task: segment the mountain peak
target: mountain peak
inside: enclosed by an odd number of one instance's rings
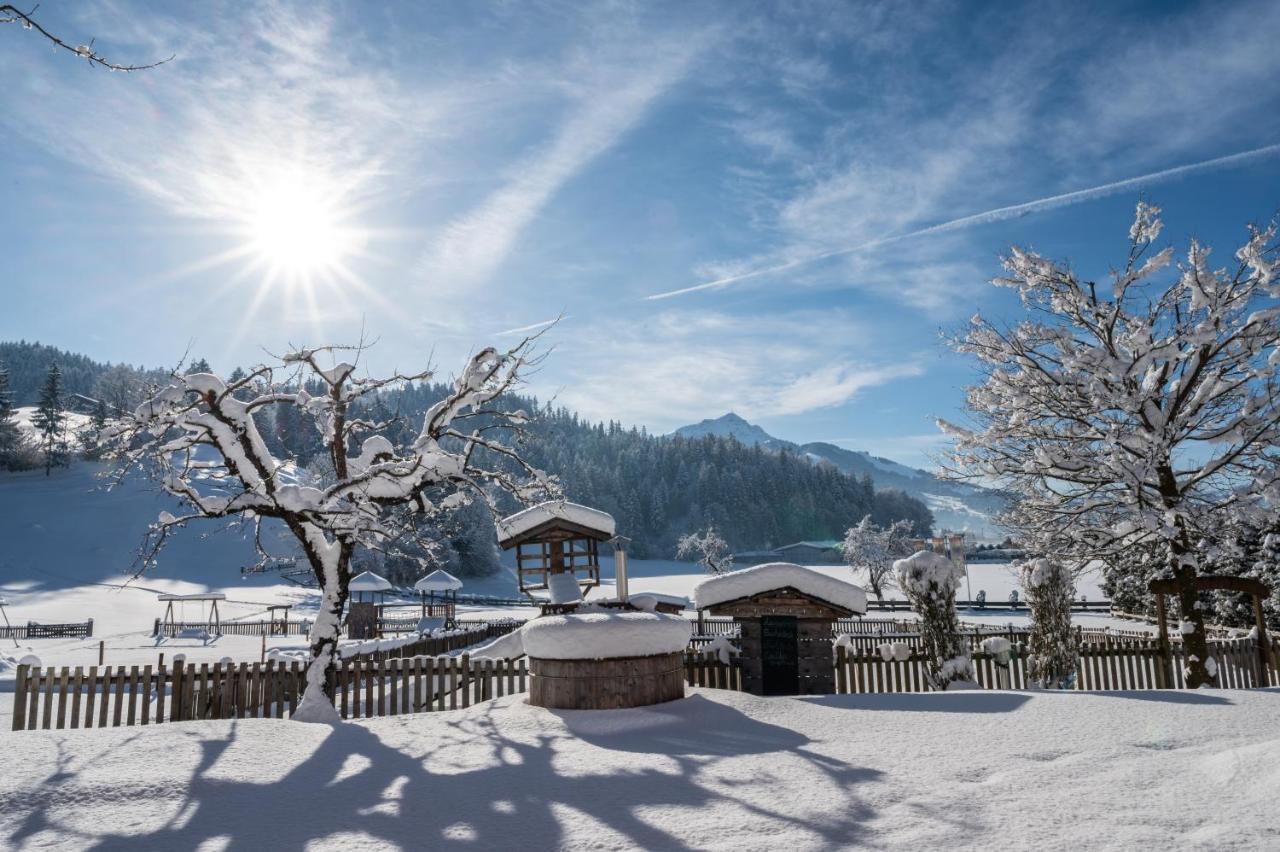
[[[675,430],[674,435],[687,438],[696,438],[709,436],[720,437],[731,437],[745,445],[763,445],[770,448],[795,446],[789,442],[776,439],[759,426],[750,423],[734,412],[729,412],[717,418],[704,420],[696,424],[686,425]]]

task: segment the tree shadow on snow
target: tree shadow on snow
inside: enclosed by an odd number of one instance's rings
[[[949,713],[1006,713],[1017,709],[1030,699],[1031,695],[1022,692],[987,690],[973,690],[942,693],[881,693],[808,696],[798,699],[810,703],[839,709]]]
[[[1117,699],[1176,704],[1211,705],[1232,705],[1236,703],[1219,691],[1158,689],[1154,690],[1098,691],[1065,692],[1061,694],[1074,695],[1086,695]]]
[[[111,850],[190,849],[218,837],[223,850],[301,850],[314,841],[348,833],[408,849],[463,847],[470,849],[553,848],[568,843],[567,820],[583,821],[602,844],[678,850],[686,845],[672,830],[676,818],[697,846],[716,839],[698,831],[698,808],[727,807],[764,822],[773,837],[794,831],[836,848],[857,842],[859,827],[874,814],[856,794],[858,786],[881,778],[881,773],[808,752],[808,738],[791,730],[752,719],[734,709],[696,696],[645,710],[557,712],[567,731],[532,723],[542,711],[492,705],[432,726],[432,738],[404,736],[425,721],[420,715],[384,720],[379,728],[390,741],[408,743],[394,748],[363,724],[343,724],[332,729],[311,754],[277,780],[270,755],[226,754],[228,765],[262,765],[262,779],[220,778],[217,763],[242,735],[247,723],[235,723],[224,736],[192,729],[200,737],[201,760],[189,779],[173,779],[186,794],[169,823],[140,834],[126,825],[103,825],[101,835],[80,838],[90,849]],[[799,760],[829,780],[835,790],[820,816],[787,814],[788,802],[756,793],[782,771],[774,762],[757,763],[750,776],[724,762],[735,756],[772,754]],[[25,826],[51,828],[47,813],[29,815]],[[55,783],[74,783],[74,776],[61,768]],[[8,840],[17,845],[34,832],[22,829]],[[640,765],[640,753],[662,756],[651,765]],[[608,751],[635,753],[637,759],[608,758]],[[680,808],[680,817],[653,811],[662,807]],[[285,726],[297,723],[263,721],[247,724]],[[38,799],[40,812],[57,796]]]

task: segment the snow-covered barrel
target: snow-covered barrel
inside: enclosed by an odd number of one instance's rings
[[[651,705],[684,697],[683,654],[691,636],[692,623],[678,616],[625,610],[602,610],[547,616],[530,621],[521,630],[523,646],[529,658],[531,676],[529,702],[536,706],[561,709],[616,709]]]

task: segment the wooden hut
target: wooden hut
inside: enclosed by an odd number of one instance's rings
[[[615,521],[608,513],[570,502],[560,500],[541,503],[502,519],[497,526],[499,544],[504,550],[516,548],[517,574],[520,591],[533,598],[534,592],[545,591],[552,605],[571,604],[582,598],[588,590],[600,584],[599,544],[615,537]],[[574,578],[570,584],[562,574]],[[577,586],[576,595],[571,595],[573,586]]]
[[[828,694],[835,692],[833,655],[834,623],[837,619],[866,613],[866,595],[860,587],[792,563],[769,563],[712,577],[700,583],[695,590],[695,606],[714,615],[731,616],[739,623],[743,686],[746,691],[759,695]]]

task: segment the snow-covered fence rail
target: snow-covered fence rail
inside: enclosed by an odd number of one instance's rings
[[[1184,688],[1184,649],[1176,645],[1171,648],[1168,667],[1156,640],[1118,640],[1113,637],[1105,641],[1081,643],[1075,689],[1097,691]],[[837,693],[913,692],[927,691],[927,657],[916,647],[905,656],[883,654],[878,650],[862,650],[838,644],[835,657]],[[1271,639],[1271,663],[1259,681],[1257,643],[1252,639],[1219,640],[1209,643],[1219,673],[1219,685],[1223,688],[1250,688],[1258,686],[1280,686],[1276,663],[1280,656],[1280,638]],[[986,689],[1023,689],[1027,687],[1025,656],[1020,645],[1015,645],[1007,666],[1002,666],[994,655],[976,650],[972,655],[980,686]]]
[[[84,622],[51,624],[29,622],[24,625],[12,626],[8,625],[0,626],[0,639],[76,638],[88,638],[93,636],[93,619],[91,618]]]
[[[470,622],[459,625],[460,629],[439,635],[425,636],[415,640],[376,640],[358,645],[355,652],[341,648],[343,661],[362,660],[381,660],[404,657],[429,656],[444,654],[510,633],[519,628],[522,622],[511,620],[489,622]],[[368,646],[371,650],[361,653],[358,648]]]

